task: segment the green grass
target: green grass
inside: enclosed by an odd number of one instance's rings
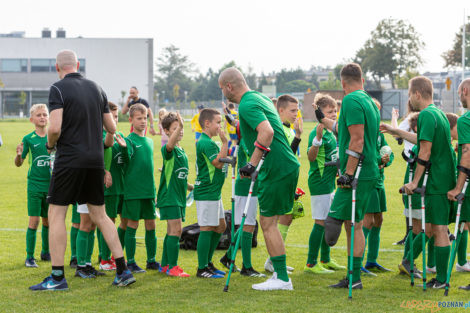
[[[448,300],[468,302],[470,293],[452,288],[449,297],[444,298],[443,291],[430,290],[425,293],[419,288],[410,288],[408,277],[398,275],[397,266],[402,256],[402,248],[391,244],[404,236],[405,227],[401,199],[397,191],[403,179],[405,164],[400,155],[402,147],[397,146],[396,141],[386,136],[396,155],[394,164],[386,170],[386,185],[388,200],[388,211],[385,215],[381,238],[381,251],[379,255],[379,262],[393,271],[375,278],[363,277],[364,291],[354,291],[352,301],[347,300],[347,290],[334,290],[325,287],[344,277],[345,271],[329,275],[317,276],[302,273],[306,261],[308,240],[312,225],[309,194],[302,198],[307,213],[305,217],[294,221],[287,238],[287,263],[295,268],[292,278],[295,290],[291,292],[258,292],[251,290],[251,285],[263,279],[244,278],[237,274],[233,274],[228,294],[221,291],[226,280],[205,280],[196,278],[197,257],[195,251],[180,251],[180,265],[193,276],[187,279],[173,279],[159,273],[149,273],[137,275],[137,283],[128,288],[116,289],[111,286],[112,276],[90,280],[84,280],[73,277],[74,271],[65,266],[70,291],[61,293],[31,293],[27,286],[37,283],[50,273],[50,264],[38,261],[39,269],[28,269],[24,267],[25,251],[25,232],[28,222],[26,206],[26,166],[16,168],[13,162],[16,146],[24,135],[32,131],[32,125],[28,122],[0,122],[0,132],[5,143],[0,149],[0,207],[2,211],[0,222],[0,287],[1,311],[30,312],[93,312],[147,312],[151,311],[178,312],[208,311],[215,312],[227,311],[242,312],[342,312],[400,312],[412,310],[400,307],[403,301],[421,300],[443,301]],[[314,123],[305,123],[305,131],[301,145],[302,153],[299,186],[307,191],[308,162],[306,156],[308,134],[314,127]],[[194,136],[186,122],[186,134],[182,143],[190,161],[189,181],[193,182],[195,178],[194,162],[195,156]],[[253,264],[256,269],[262,270],[267,253],[261,231],[258,236],[259,246],[253,250]],[[346,264],[345,237],[343,233],[337,245],[331,251],[332,257],[342,264]],[[144,233],[141,226],[138,231],[138,244],[136,258],[139,264],[145,265]],[[159,137],[154,137],[155,147],[155,179],[159,181],[158,168],[162,165]],[[166,229],[165,223],[157,221],[158,250],[157,259],[161,258],[162,242]],[[470,284],[470,274],[453,273],[452,286]],[[230,208],[231,180],[227,179],[223,189],[224,208]],[[187,209],[187,225],[196,222],[195,204]],[[123,123],[118,127],[126,133],[130,125]],[[224,252],[217,250],[213,260],[218,260]],[[38,236],[36,254],[40,251],[40,236]],[[71,213],[69,209],[67,224],[69,230]],[[69,247],[66,252],[67,263],[70,255]],[[92,260],[97,260],[97,247]]]

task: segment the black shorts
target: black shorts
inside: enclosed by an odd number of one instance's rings
[[[62,205],[64,206],[77,203],[82,204],[89,203],[93,205],[104,205],[104,169],[71,168],[54,168],[52,175],[47,200],[49,204]]]

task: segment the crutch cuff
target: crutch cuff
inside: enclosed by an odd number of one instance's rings
[[[423,166],[427,169],[429,169],[431,165],[431,162],[428,160],[424,160],[418,157],[417,156],[416,161],[417,163]]]
[[[361,161],[363,160],[365,156],[362,153],[358,152],[348,149],[346,149],[345,153],[348,154],[348,155],[360,160]]]
[[[460,164],[459,166],[458,164],[457,169],[465,174],[470,177],[470,169],[462,166]]]

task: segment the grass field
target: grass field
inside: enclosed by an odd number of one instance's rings
[[[326,287],[344,277],[345,271],[328,275],[318,276],[302,273],[306,261],[308,240],[313,223],[311,216],[309,195],[302,197],[307,216],[294,221],[287,238],[287,264],[296,268],[292,276],[295,291],[257,292],[251,289],[251,284],[264,281],[260,279],[242,277],[238,274],[233,274],[228,294],[221,291],[226,280],[205,280],[196,278],[197,257],[195,251],[181,251],[179,264],[192,276],[187,279],[177,279],[158,273],[136,274],[137,282],[129,288],[117,289],[111,286],[113,275],[90,280],[85,280],[73,277],[75,271],[66,266],[66,276],[71,290],[61,293],[31,293],[28,287],[39,282],[50,273],[50,264],[39,261],[39,269],[25,268],[25,231],[27,227],[26,192],[26,166],[16,168],[13,162],[16,146],[24,135],[32,131],[32,125],[27,121],[16,122],[0,122],[0,130],[4,143],[0,150],[0,207],[2,214],[0,221],[0,311],[21,312],[184,312],[399,312],[415,311],[428,312],[432,310],[418,305],[428,299],[437,305],[437,301],[469,301],[470,293],[452,287],[449,297],[443,297],[443,291],[428,290],[425,294],[419,287],[411,288],[408,277],[398,275],[397,265],[402,258],[402,246],[395,246],[391,244],[403,237],[405,229],[401,199],[397,191],[403,179],[405,164],[400,155],[402,149],[390,136],[386,137],[395,152],[395,162],[386,171],[386,187],[388,199],[388,211],[385,215],[381,236],[381,249],[378,262],[394,271],[374,278],[362,277],[364,290],[354,291],[352,301],[347,300],[347,290],[335,290]],[[301,164],[299,186],[308,192],[307,179],[309,166],[306,153],[308,133],[314,128],[314,123],[305,123],[305,131],[301,145]],[[189,182],[195,182],[195,155],[194,136],[187,123],[185,127],[186,132],[182,145],[186,150],[190,163]],[[259,246],[252,251],[254,269],[262,270],[267,253],[261,231],[258,236]],[[346,264],[345,236],[343,234],[336,247],[331,249],[332,257],[342,264]],[[140,265],[145,265],[144,233],[141,226],[138,231],[136,259]],[[162,242],[166,229],[166,223],[157,221],[158,250],[156,258],[161,259]],[[452,283],[454,287],[470,283],[470,274],[454,273]],[[227,178],[223,190],[224,207],[230,209],[230,191],[231,181]],[[155,169],[161,167],[160,138],[154,136],[155,150]],[[187,209],[186,225],[196,222],[195,204]],[[38,235],[36,255],[39,259],[41,239]],[[123,123],[118,127],[126,133],[130,125]],[[218,260],[224,253],[218,249],[213,260]],[[69,209],[67,224],[69,230],[71,213]],[[70,256],[70,248],[66,252],[66,263]],[[155,176],[158,185],[159,174],[156,169]],[[93,261],[98,260],[96,247]],[[414,304],[405,309],[407,301]],[[239,254],[238,265],[242,261]],[[421,265],[421,258],[416,261]]]

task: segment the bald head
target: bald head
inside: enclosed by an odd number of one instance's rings
[[[464,88],[470,89],[470,78],[466,78],[468,79],[465,79],[461,82],[459,86],[459,90],[462,90]]]
[[[462,104],[464,108],[469,108],[470,102],[470,78],[467,78],[460,83],[458,90],[459,97]]]
[[[238,69],[234,67],[231,67],[226,69],[220,74],[219,79],[219,84],[221,85],[225,85],[230,84],[235,88],[236,88],[247,85],[245,79],[243,75]]]
[[[56,63],[59,69],[65,71],[76,70],[78,62],[76,53],[74,51],[70,50],[63,50],[58,53],[58,54],[56,58]]]

